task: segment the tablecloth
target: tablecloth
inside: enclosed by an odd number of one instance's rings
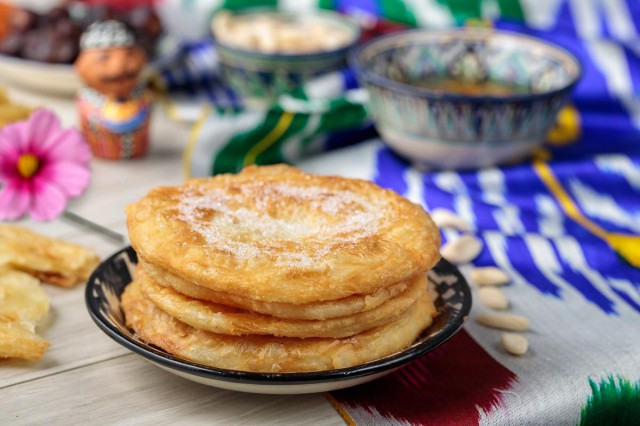
[[[163,71],[163,83],[170,91],[174,117],[188,119],[199,115],[184,157],[186,175],[207,175],[238,170],[248,163],[293,162],[310,171],[368,178],[423,205],[428,210],[443,206],[454,211],[470,223],[485,247],[472,266],[496,265],[508,272],[513,282],[504,290],[511,302],[510,311],[530,318],[529,352],[520,358],[508,355],[499,345],[499,333],[476,324],[475,317],[488,311],[477,302],[464,329],[447,344],[389,376],[354,388],[334,392],[327,396],[349,424],[384,424],[593,425],[640,424],[640,270],[619,256],[613,246],[630,259],[640,255],[640,73],[640,2],[629,0],[324,0],[304,2],[306,6],[332,8],[352,16],[373,32],[404,25],[432,28],[462,25],[484,25],[534,35],[570,50],[581,60],[585,74],[544,145],[529,162],[473,171],[419,171],[392,153],[377,137],[362,105],[363,97],[348,69],[308,84],[300,94],[285,97],[267,111],[250,111],[215,77],[215,48],[206,39],[185,45],[175,61]],[[299,163],[303,157],[336,148],[342,149]],[[443,230],[443,242],[457,237],[457,231]],[[282,7],[302,7],[298,2],[271,2]],[[228,0],[221,6],[235,8],[241,3]],[[623,250],[611,235],[623,235]],[[194,108],[197,99],[210,106]],[[472,265],[460,267],[466,275]]]

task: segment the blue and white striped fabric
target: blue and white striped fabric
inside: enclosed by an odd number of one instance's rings
[[[217,54],[212,40],[207,39],[197,42],[189,42],[182,45],[172,60],[159,72],[166,90],[170,92],[175,98],[185,98],[194,103],[209,103],[222,110],[231,109],[239,109],[243,107],[242,100],[234,93],[224,85],[217,74],[218,60]]]
[[[589,379],[598,382],[613,374],[640,383],[640,269],[621,258],[611,247],[609,237],[620,234],[632,237],[628,250],[640,256],[640,114],[640,2],[633,0],[519,0],[523,18],[517,22],[499,17],[498,9],[511,1],[450,2],[430,0],[405,2],[406,9],[419,25],[443,26],[460,22],[447,3],[475,3],[497,28],[525,33],[553,42],[573,52],[581,61],[585,74],[535,161],[474,171],[418,171],[402,160],[376,139],[299,164],[309,172],[338,174],[372,180],[423,205],[428,210],[443,207],[454,211],[473,226],[473,233],[483,241],[485,247],[472,266],[498,265],[512,277],[514,283],[505,290],[511,302],[511,311],[529,317],[533,331],[527,334],[532,348],[528,356],[520,359],[508,356],[499,347],[497,334],[470,321],[465,329],[495,359],[517,375],[517,381],[501,391],[502,403],[480,415],[482,424],[577,424],[590,390]],[[166,87],[207,100],[219,109],[241,110],[242,104],[215,78],[215,53],[210,41],[186,46],[174,68],[165,70]],[[226,142],[212,143],[222,132],[212,116],[193,145],[193,174],[211,173],[213,160]],[[309,84],[304,90],[310,100],[357,89],[349,70]],[[334,6],[343,11],[363,10],[374,15],[389,14],[390,0],[334,0]],[[444,242],[457,237],[457,231],[443,230]],[[475,303],[471,318],[488,310]],[[363,418],[376,420],[373,412],[363,410]],[[578,218],[567,213],[573,206],[581,213]],[[467,274],[471,265],[460,268]]]
[[[567,287],[571,287],[585,299],[607,314],[616,315],[622,310],[633,310],[640,314],[640,270],[624,262],[601,240],[564,215],[561,207],[530,165],[486,169],[476,172],[457,173],[452,171],[420,174],[410,179],[411,169],[387,149],[380,149],[376,154],[376,183],[404,194],[417,194],[418,200],[428,209],[442,207],[455,211],[474,226],[478,234],[485,241],[485,248],[474,264],[479,265],[498,265],[547,297],[562,298]],[[637,234],[640,229],[640,164],[623,155],[604,155],[575,162],[555,162],[551,164],[553,172],[586,215],[605,229],[630,234]],[[458,235],[453,231],[445,231],[443,237],[447,240]]]

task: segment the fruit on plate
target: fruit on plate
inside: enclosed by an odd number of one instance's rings
[[[150,57],[154,56],[155,50],[163,31],[161,23],[151,6],[140,2],[131,2],[126,8],[121,4],[108,5],[95,2],[73,1],[62,6],[53,8],[49,12],[42,14],[23,8],[15,7],[0,7],[0,53],[6,55],[47,63],[70,64],[74,62],[77,56],[80,35],[91,23],[99,20],[114,19],[122,21],[134,31],[139,43],[147,52]]]

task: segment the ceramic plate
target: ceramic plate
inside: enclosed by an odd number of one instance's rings
[[[52,95],[61,96],[72,96],[80,87],[80,82],[74,71],[73,65],[67,64],[52,64],[23,59],[5,55],[0,55],[0,75],[9,83],[14,84],[23,88],[27,88],[31,91]]]
[[[104,262],[94,271],[87,284],[85,297],[89,313],[97,325],[109,336],[117,342],[160,367],[175,374],[197,382],[221,388],[247,392],[278,394],[292,394],[322,392],[344,388],[374,380],[431,351],[444,343],[460,329],[467,317],[471,306],[471,292],[460,272],[451,264],[442,259],[428,274],[439,295],[436,304],[439,314],[432,325],[407,349],[381,359],[349,368],[303,373],[259,373],[220,369],[191,362],[171,355],[159,348],[144,342],[126,327],[120,304],[120,297],[126,285],[131,282],[137,260],[136,252],[129,247],[116,253]]]
[[[31,60],[0,54],[0,76],[9,83],[33,92],[62,97],[70,97],[74,96],[82,84],[74,69],[73,64],[53,64]],[[149,64],[145,70],[143,77],[148,77],[160,67],[172,53],[173,46],[169,40],[160,45],[161,54]]]

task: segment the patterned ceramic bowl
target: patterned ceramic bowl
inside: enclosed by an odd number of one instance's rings
[[[399,154],[421,165],[442,168],[469,168],[493,165],[525,156],[543,142],[559,111],[581,75],[581,66],[573,55],[558,47],[528,36],[492,30],[477,29],[440,31],[413,30],[380,37],[355,50],[349,59],[361,83],[369,92],[368,107],[384,140]]]
[[[359,27],[347,18],[337,13],[329,11],[317,11],[300,13],[288,12],[270,8],[253,8],[238,11],[233,14],[240,17],[269,16],[277,19],[301,24],[319,22],[345,32],[350,40],[347,44],[335,49],[311,53],[292,54],[282,53],[267,53],[241,48],[224,43],[214,29],[212,30],[219,56],[222,76],[226,84],[250,104],[263,105],[276,98],[279,94],[295,90],[311,78],[340,68],[346,65],[347,52],[359,41],[360,33]]]

